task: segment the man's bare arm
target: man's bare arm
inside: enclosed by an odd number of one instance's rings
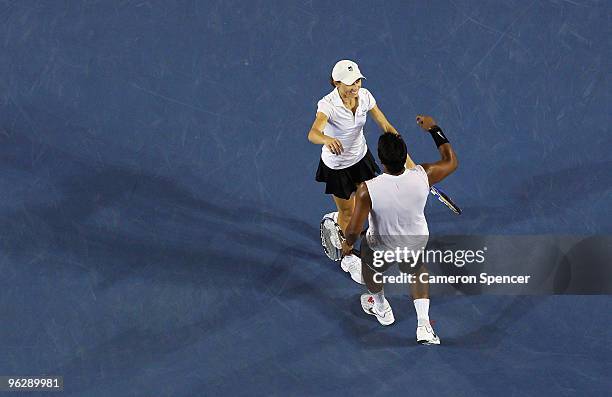
[[[457,157],[450,143],[449,143],[441,129],[437,126],[436,122],[431,116],[417,115],[417,124],[426,131],[430,133],[438,146],[438,148],[441,158],[440,160],[434,163],[421,164],[428,176],[428,180],[430,186],[441,181],[457,169],[458,165]]]

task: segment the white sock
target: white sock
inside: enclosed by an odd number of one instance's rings
[[[379,291],[381,292],[371,294],[373,295],[373,297],[374,301],[376,310],[381,311],[383,310],[384,306],[384,302],[385,298],[384,294],[384,290]]]
[[[430,324],[429,317],[429,313],[428,315],[429,309],[430,299],[414,299],[414,305],[416,310],[417,316],[418,326],[421,326]]]

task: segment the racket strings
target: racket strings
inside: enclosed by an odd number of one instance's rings
[[[340,259],[342,255],[341,248],[342,244],[340,236],[334,222],[331,220],[325,220],[322,224],[322,231],[321,235],[323,244],[327,254],[331,259],[336,260]]]

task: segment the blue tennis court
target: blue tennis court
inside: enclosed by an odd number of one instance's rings
[[[4,1],[0,2],[0,345],[0,376],[63,376],[64,390],[49,395],[82,396],[338,396],[342,395],[521,396],[609,396],[612,389],[612,275],[607,266],[579,260],[594,238],[609,256],[612,230],[612,139],[610,133],[610,3],[605,1],[480,1],[444,0],[427,2],[219,1]],[[462,206],[463,215],[455,216],[431,196],[426,211],[431,235],[576,236],[587,245],[561,250],[573,260],[551,294],[474,293],[432,286],[431,316],[443,344],[419,347],[414,340],[416,313],[406,290],[389,293],[397,323],[385,329],[362,311],[358,297],[365,291],[322,253],[318,221],[335,206],[314,178],[321,150],[305,138],[315,116],[317,101],[332,90],[328,82],[331,68],[338,59],[356,59],[380,108],[403,136],[416,163],[436,160],[435,146],[414,124],[415,114],[428,113],[440,120],[460,159],[459,170],[440,185]],[[571,288],[586,268],[601,285],[589,290]],[[374,155],[379,129],[370,119],[363,130]]]

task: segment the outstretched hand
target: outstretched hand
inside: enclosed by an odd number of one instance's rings
[[[430,116],[424,115],[417,115],[416,118],[416,122],[420,127],[426,131],[429,131],[433,126],[437,125],[436,121]]]

